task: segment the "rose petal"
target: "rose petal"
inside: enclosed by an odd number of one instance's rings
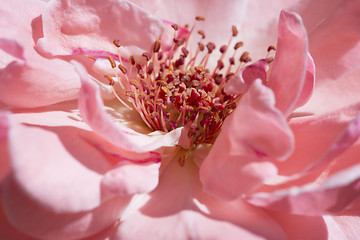
[[[130,205],[128,215],[125,215],[116,233],[107,233],[115,239],[174,239],[196,239],[285,239],[282,231],[263,211],[246,204],[242,201],[224,202],[206,195],[201,192],[201,186],[198,178],[197,167],[192,161],[186,161],[184,167],[180,167],[176,161],[172,161],[161,176],[159,186],[148,196],[141,196],[134,202]]]
[[[230,94],[241,94],[247,91],[251,84],[257,79],[261,79],[264,85],[265,83],[266,85],[267,75],[266,77],[266,72],[268,67],[265,60],[260,60],[246,67],[238,74],[229,79],[224,88],[225,93]]]
[[[82,86],[80,94],[79,105],[80,112],[85,122],[98,134],[111,143],[128,151],[142,153],[155,150],[161,147],[177,145],[183,128],[178,128],[166,134],[154,134],[150,135],[140,134],[119,124],[115,124],[106,114],[104,110],[104,106],[102,102],[96,85],[88,80],[86,70],[80,64],[73,62],[77,69],[82,81]]]
[[[58,212],[74,212],[88,210],[96,207],[101,204],[101,194],[99,186],[101,179],[101,172],[111,167],[100,154],[90,147],[77,136],[81,132],[74,128],[58,128],[64,134],[60,137],[67,139],[64,143],[58,139],[59,136],[53,133],[42,129],[31,127],[27,127],[12,123],[9,135],[9,149],[13,172],[15,180],[20,184],[26,193],[29,194],[40,203]],[[65,146],[72,146],[68,152]],[[61,191],[54,191],[55,188],[62,189]],[[82,158],[83,163],[79,162]],[[36,135],[36,141],[33,140]]]
[[[293,187],[283,190],[277,191],[270,193],[257,193],[248,198],[249,202],[257,206],[265,207],[273,210],[284,211],[289,213],[314,216],[318,215],[331,214],[339,212],[343,210],[350,205],[360,199],[360,166],[359,164],[330,176],[322,185],[312,183],[298,187]]]
[[[326,224],[324,220],[321,216],[305,216],[297,215],[276,211],[267,211],[272,218],[276,220],[276,221],[286,233],[287,239],[296,240],[312,239],[323,240],[328,240],[328,230]]]
[[[294,108],[296,109],[304,105],[308,102],[312,95],[315,83],[315,65],[313,60],[310,54],[308,53],[307,67],[305,79],[304,84],[301,91],[300,95],[296,103]]]
[[[307,63],[307,51],[308,47],[306,30],[302,24],[301,18],[296,14],[283,10],[280,15],[278,31],[278,38],[277,49],[273,66],[269,79],[269,86],[274,91],[276,100],[276,107],[282,111],[285,116],[288,116],[293,110],[303,88]]]
[[[7,138],[9,126],[9,121],[10,113],[6,111],[0,111],[0,161],[0,167],[1,165],[0,172],[0,181],[4,180],[3,179],[7,174],[10,170],[10,162],[8,156],[7,149],[8,147],[7,142]]]
[[[34,42],[32,34],[32,20],[40,14],[45,3],[42,1],[33,0],[29,1],[15,0],[1,4],[0,9],[2,13],[0,16],[0,31],[1,45],[7,49],[6,51],[16,58],[10,58],[1,64],[3,69],[0,74],[0,100],[6,104],[11,106],[22,107],[34,107],[47,105],[76,98],[80,87],[80,82],[72,66],[64,61],[56,59],[49,60],[40,56],[33,46]],[[19,18],[19,12],[21,12],[21,18]],[[11,30],[16,28],[16,31]]]
[[[256,80],[233,113],[225,120],[223,127],[213,147],[201,166],[200,171],[201,181],[206,191],[219,197],[227,199],[233,199],[243,194],[253,190],[269,177],[276,174],[276,168],[271,162],[267,162],[265,157],[282,160],[286,158],[293,150],[293,137],[290,129],[285,119],[280,111],[274,107],[274,97],[272,92],[260,82],[262,80]],[[221,182],[216,176],[220,176]]]
[[[129,202],[129,198],[112,198],[96,208],[89,211],[83,211],[75,213],[61,213],[54,211],[41,205],[24,192],[21,186],[17,185],[15,180],[10,177],[3,184],[3,191],[2,195],[3,207],[7,220],[18,230],[37,239],[75,240],[90,236],[112,225],[119,217],[124,208]],[[56,201],[61,204],[61,198]],[[57,192],[52,190],[51,194]],[[49,196],[51,192],[46,192]],[[60,190],[55,188],[54,190]]]
[[[116,168],[106,173],[103,178],[101,182],[102,186],[106,187],[110,191],[116,194],[121,196],[125,196],[142,193],[146,193],[151,191],[157,186],[159,177],[159,171],[160,163],[141,164],[134,164],[129,162],[125,163],[123,162]]]
[[[158,18],[167,20],[176,23],[180,26],[184,26],[186,24],[192,25],[195,21],[195,16],[204,16],[206,20],[203,22],[198,22],[197,25],[200,29],[204,30],[206,34],[206,38],[218,45],[225,44],[231,36],[231,28],[232,24],[236,24],[239,28],[245,14],[247,1],[241,0],[228,0],[226,5],[219,1],[213,1],[210,3],[206,0],[199,0],[195,1],[191,0],[173,1],[175,0],[163,1],[155,1],[149,2],[147,1],[131,0],[136,4],[145,9]],[[219,14],[220,11],[223,14]]]
[[[295,152],[284,162],[275,163],[279,170],[279,175],[287,177],[279,179],[279,182],[274,181],[270,184],[276,184],[305,176],[312,171],[319,174],[318,170],[322,170],[331,163],[333,164],[338,156],[350,147],[352,143],[356,140],[356,135],[348,135],[351,133],[357,133],[356,126],[358,121],[356,117],[360,110],[360,104],[358,104],[325,114],[291,119],[290,124],[295,137]]]
[[[27,234],[44,239],[75,239],[91,235],[112,224],[118,217],[129,198],[120,199],[103,195],[100,188],[102,173],[109,169],[110,165],[100,153],[79,138],[81,131],[71,127],[52,128],[53,132],[35,127],[23,126],[11,120],[9,135],[9,152],[12,168],[12,172],[3,185],[2,194],[5,212],[10,222],[19,229]],[[36,141],[33,140],[36,135]]]
[[[44,37],[37,42],[37,46],[43,51],[56,55],[67,55],[71,54],[78,49],[87,49],[114,52],[113,40],[118,39],[123,46],[136,46],[148,50],[153,42],[158,39],[163,30],[163,23],[128,1],[119,1],[113,0],[84,2],[79,0],[69,0],[67,1],[52,1],[46,7],[42,15],[44,24]]]
[[[360,13],[360,2],[356,0],[351,0],[349,1],[343,1],[322,22],[316,26],[309,36],[309,48],[317,67],[317,78],[320,84],[326,84],[328,79],[333,79],[338,83],[337,87],[341,88],[344,84],[338,82],[336,79],[340,80],[341,76],[354,70],[359,68],[358,62],[360,61],[360,47],[358,43],[360,38],[360,33],[358,30],[358,17]],[[341,34],[336,33],[341,32]]]

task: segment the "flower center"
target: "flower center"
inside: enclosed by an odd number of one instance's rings
[[[183,28],[175,24],[171,25],[174,32],[171,47],[163,47],[160,40],[155,41],[150,52],[144,52],[138,60],[133,56],[129,56],[129,61],[123,61],[119,55],[119,65],[109,56],[107,57],[114,69],[118,67],[121,73],[116,75],[116,81],[108,75],[105,76],[113,87],[117,82],[121,90],[113,90],[114,94],[124,105],[137,111],[149,129],[167,132],[179,127],[185,127],[187,130],[191,148],[201,143],[213,143],[218,135],[226,117],[232,113],[243,94],[226,94],[223,89],[227,81],[235,74],[243,69],[251,60],[248,52],[237,53],[244,43],[240,41],[233,43],[234,38],[238,35],[238,29],[232,25],[232,34],[227,44],[220,47],[216,57],[215,51],[216,47],[213,42],[204,43],[205,33],[201,30],[196,31],[200,37],[194,52],[189,39],[194,37],[195,23],[190,30],[188,26]],[[212,69],[208,68],[210,58],[215,58],[217,64]],[[204,17],[196,17],[196,21],[203,21]],[[120,49],[118,41],[114,40],[114,45]],[[234,60],[237,55],[238,61]]]

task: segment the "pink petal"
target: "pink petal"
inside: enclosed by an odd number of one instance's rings
[[[8,221],[4,212],[2,204],[2,202],[0,199],[0,235],[1,239],[16,240],[24,240],[22,239],[30,240],[38,240],[33,238],[32,238],[27,235],[24,234],[12,226]]]
[[[106,173],[103,178],[101,184],[105,187],[110,191],[116,194],[121,196],[125,196],[142,193],[150,192],[157,186],[159,177],[159,171],[160,163],[141,164],[134,164],[129,162],[127,163],[123,163],[116,168]]]
[[[198,177],[198,167],[190,160],[185,162],[184,167],[180,167],[176,161],[172,161],[165,170],[161,176],[159,186],[148,196],[140,196],[130,205],[128,213],[122,220],[118,229],[114,229],[113,232],[103,236],[104,238],[109,235],[115,239],[175,239],[218,239],[285,239],[282,231],[272,219],[267,216],[261,209],[255,208],[247,204],[240,200],[231,202],[224,202],[206,195],[201,192],[201,186]]]
[[[124,150],[141,153],[152,151],[165,146],[173,146],[177,145],[183,128],[176,129],[166,134],[148,135],[138,133],[119,124],[117,124],[107,116],[104,110],[104,106],[99,94],[99,92],[95,84],[87,80],[87,74],[85,69],[80,64],[73,62],[78,71],[82,81],[82,86],[80,94],[79,105],[80,112],[83,119],[94,131],[112,144],[116,145]]]
[[[201,166],[200,171],[201,181],[206,191],[219,197],[227,199],[233,199],[243,194],[253,190],[269,177],[276,175],[277,171],[273,163],[267,161],[267,157],[282,160],[286,158],[293,150],[293,137],[290,129],[285,119],[280,111],[274,107],[274,97],[272,92],[260,82],[262,80],[256,80],[233,113],[227,118],[217,139],[209,154]]]
[[[26,60],[24,56],[24,50],[22,46],[17,42],[9,39],[0,38],[0,49],[14,57],[20,59],[24,61]],[[3,67],[2,65],[1,67]]]
[[[276,211],[267,211],[271,217],[275,219],[276,221],[286,233],[287,239],[296,240],[312,239],[323,240],[328,240],[328,232],[327,225],[324,220],[321,216],[305,216],[297,215]]]
[[[156,39],[158,39],[163,30],[163,23],[128,1],[119,1],[113,0],[84,2],[79,0],[70,0],[65,2],[61,1],[53,1],[48,4],[45,9],[42,16],[44,25],[44,37],[37,42],[37,46],[43,51],[56,55],[69,55],[81,48],[114,52],[115,48],[112,43],[117,38],[122,46],[136,46],[143,49],[148,50]]]
[[[246,67],[238,74],[229,79],[224,88],[224,91],[228,94],[241,94],[247,91],[251,84],[257,79],[261,79],[264,85],[265,83],[266,85],[267,75],[266,77],[266,72],[268,67],[265,60],[260,60]]]
[[[294,187],[270,193],[257,193],[247,199],[249,202],[255,205],[265,207],[273,210],[289,212],[289,213],[314,216],[319,215],[330,214],[339,212],[358,200],[360,196],[360,166],[359,164],[330,176],[323,184],[313,183],[298,187]]]
[[[209,4],[208,0],[187,0],[177,1],[173,0],[165,1],[150,1],[152,2],[137,0],[133,0],[131,1],[143,8],[158,18],[170,21],[176,23],[181,26],[188,24],[191,26],[195,23],[195,16],[204,16],[206,20],[203,22],[198,22],[197,25],[200,29],[204,30],[206,34],[206,39],[213,42],[219,46],[226,43],[231,36],[231,25],[236,24],[239,29],[245,14],[247,1],[241,0],[228,0],[226,4],[220,1],[213,1]],[[223,14],[219,14],[220,11]]]
[[[104,196],[100,186],[102,174],[109,169],[110,165],[100,152],[90,146],[79,137],[82,133],[81,130],[71,127],[50,128],[46,130],[36,127],[26,127],[11,121],[9,136],[9,154],[12,166],[12,172],[3,185],[2,194],[5,212],[11,224],[22,231],[32,236],[47,239],[74,239],[91,235],[112,224],[118,217],[129,198],[111,198]]]
[[[36,29],[32,29],[32,22],[41,12],[45,3],[41,1],[32,0],[28,1],[16,0],[1,4],[0,9],[2,13],[0,16],[0,48],[5,49],[5,52],[0,53],[0,66],[2,69],[0,75],[0,101],[10,106],[23,107],[34,107],[47,105],[76,98],[80,87],[80,82],[72,66],[64,61],[56,59],[49,60],[41,57],[34,48],[34,42],[32,32],[35,36]],[[21,11],[21,17],[18,16]],[[42,26],[36,26],[41,29]]]
[[[105,202],[100,206],[89,211],[84,211],[73,213],[60,213],[40,205],[24,192],[21,186],[17,185],[15,180],[9,177],[3,185],[3,191],[2,195],[3,207],[6,217],[10,224],[23,233],[28,235],[37,239],[46,239],[69,240],[81,239],[92,235],[112,225],[118,218],[124,207],[128,204],[129,199],[125,198],[124,199],[116,198],[111,199]],[[61,203],[62,199],[57,199],[58,203]],[[66,186],[71,186],[71,184]]]
[[[302,17],[305,28],[306,26],[307,32],[312,32],[320,23],[328,18],[336,8],[338,8],[344,0],[319,0],[315,1],[309,0],[302,0],[300,4],[293,4],[293,5],[290,9],[293,11],[297,12]]]
[[[300,95],[295,105],[295,109],[300,107],[304,105],[308,102],[312,95],[315,83],[315,65],[313,60],[310,54],[308,52],[307,69],[303,87],[301,91]]]
[[[354,70],[359,68],[358,62],[360,61],[360,47],[358,43],[359,41],[360,35],[357,22],[360,11],[360,2],[356,0],[352,0],[348,1],[343,1],[319,24],[314,29],[309,35],[309,48],[317,67],[317,78],[320,84],[326,84],[326,79],[332,79],[336,81],[339,88],[341,88],[343,84],[335,80],[338,79],[339,81],[341,76]],[[342,34],[336,34],[340,32]]]
[[[278,38],[277,49],[273,66],[269,80],[269,86],[274,91],[276,100],[276,107],[282,111],[285,116],[288,116],[292,111],[299,97],[304,84],[307,62],[307,51],[308,47],[306,30],[302,24],[301,18],[296,14],[283,10],[280,15],[278,31]]]
[[[290,124],[295,137],[295,152],[288,158],[286,162],[281,163],[277,163],[280,175],[287,176],[284,180],[286,181],[292,179],[301,177],[311,172],[310,170],[315,171],[315,172],[321,170],[332,162],[334,162],[341,153],[351,147],[351,145],[356,139],[356,134],[351,136],[351,133],[356,133],[356,127],[358,120],[355,119],[360,109],[360,104],[349,106],[349,107],[325,114],[291,119]]]
[[[1,165],[0,172],[0,180],[1,182],[6,175],[7,175],[10,170],[10,163],[7,151],[8,145],[6,140],[7,140],[8,131],[9,127],[9,121],[10,113],[6,111],[0,111],[0,161],[0,167]]]
[[[358,98],[357,94],[360,90],[360,85],[357,83],[360,76],[360,71],[358,62],[360,61],[360,45],[358,44],[360,37],[357,22],[360,8],[359,1],[353,0],[348,1],[342,1],[321,23],[317,24],[313,31],[309,35],[309,44],[310,50],[316,64],[316,84],[314,94],[309,103],[300,110],[318,114],[339,109],[354,103],[358,102]],[[336,33],[341,32],[341,34]]]

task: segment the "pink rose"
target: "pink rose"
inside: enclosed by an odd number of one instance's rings
[[[335,1],[234,1],[125,1],[115,0],[99,1],[69,0],[64,1],[16,0],[0,4],[0,178],[1,182],[0,239],[237,239],[356,239],[360,234],[359,222],[360,172],[360,118],[359,85],[360,39],[359,26],[360,2],[355,0]]]

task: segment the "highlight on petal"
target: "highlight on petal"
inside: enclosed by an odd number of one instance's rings
[[[308,57],[307,53],[308,49],[307,35],[301,19],[296,13],[293,13],[283,10],[280,15],[278,30],[278,38],[277,49],[273,66],[269,79],[269,86],[274,92],[276,100],[276,107],[282,111],[285,116],[288,116],[293,110],[295,105],[298,100],[304,85]]]
[[[272,91],[263,85],[258,78],[252,85],[235,110],[225,121],[222,129],[216,141],[209,154],[205,159],[200,169],[200,177],[205,191],[224,199],[234,199],[253,190],[260,185],[268,178],[276,175],[277,170],[274,164],[267,158],[283,160],[290,155],[293,149],[293,136],[285,118],[279,110],[274,107],[274,97]]]
[[[358,164],[339,172],[331,176],[322,184],[312,183],[298,187],[293,187],[269,193],[257,193],[249,197],[248,200],[252,204],[274,210],[287,212],[295,214],[308,215],[312,216],[338,213],[360,199],[360,165]]]
[[[114,122],[107,116],[104,110],[104,106],[97,88],[96,85],[88,80],[86,71],[83,66],[76,62],[73,62],[80,76],[82,84],[79,101],[79,107],[81,115],[85,122],[98,134],[111,143],[125,150],[139,153],[143,153],[155,150],[162,147],[169,146],[174,146],[178,144],[183,128],[178,128],[166,134],[153,132],[155,133],[149,135],[141,134]]]
[[[104,188],[117,195],[125,196],[142,193],[146,193],[152,191],[157,186],[159,177],[159,171],[160,163],[135,164],[130,162],[125,163],[123,162],[113,170],[107,172],[104,176],[101,183]]]
[[[73,54],[80,49],[87,49],[114,52],[113,40],[118,39],[121,46],[136,46],[145,50],[148,50],[153,42],[158,39],[163,31],[163,23],[132,3],[124,0],[90,1],[74,0],[68,0],[66,1],[52,1],[46,7],[42,15],[44,26],[44,37],[37,42],[37,46],[42,50],[53,55],[68,55]]]

